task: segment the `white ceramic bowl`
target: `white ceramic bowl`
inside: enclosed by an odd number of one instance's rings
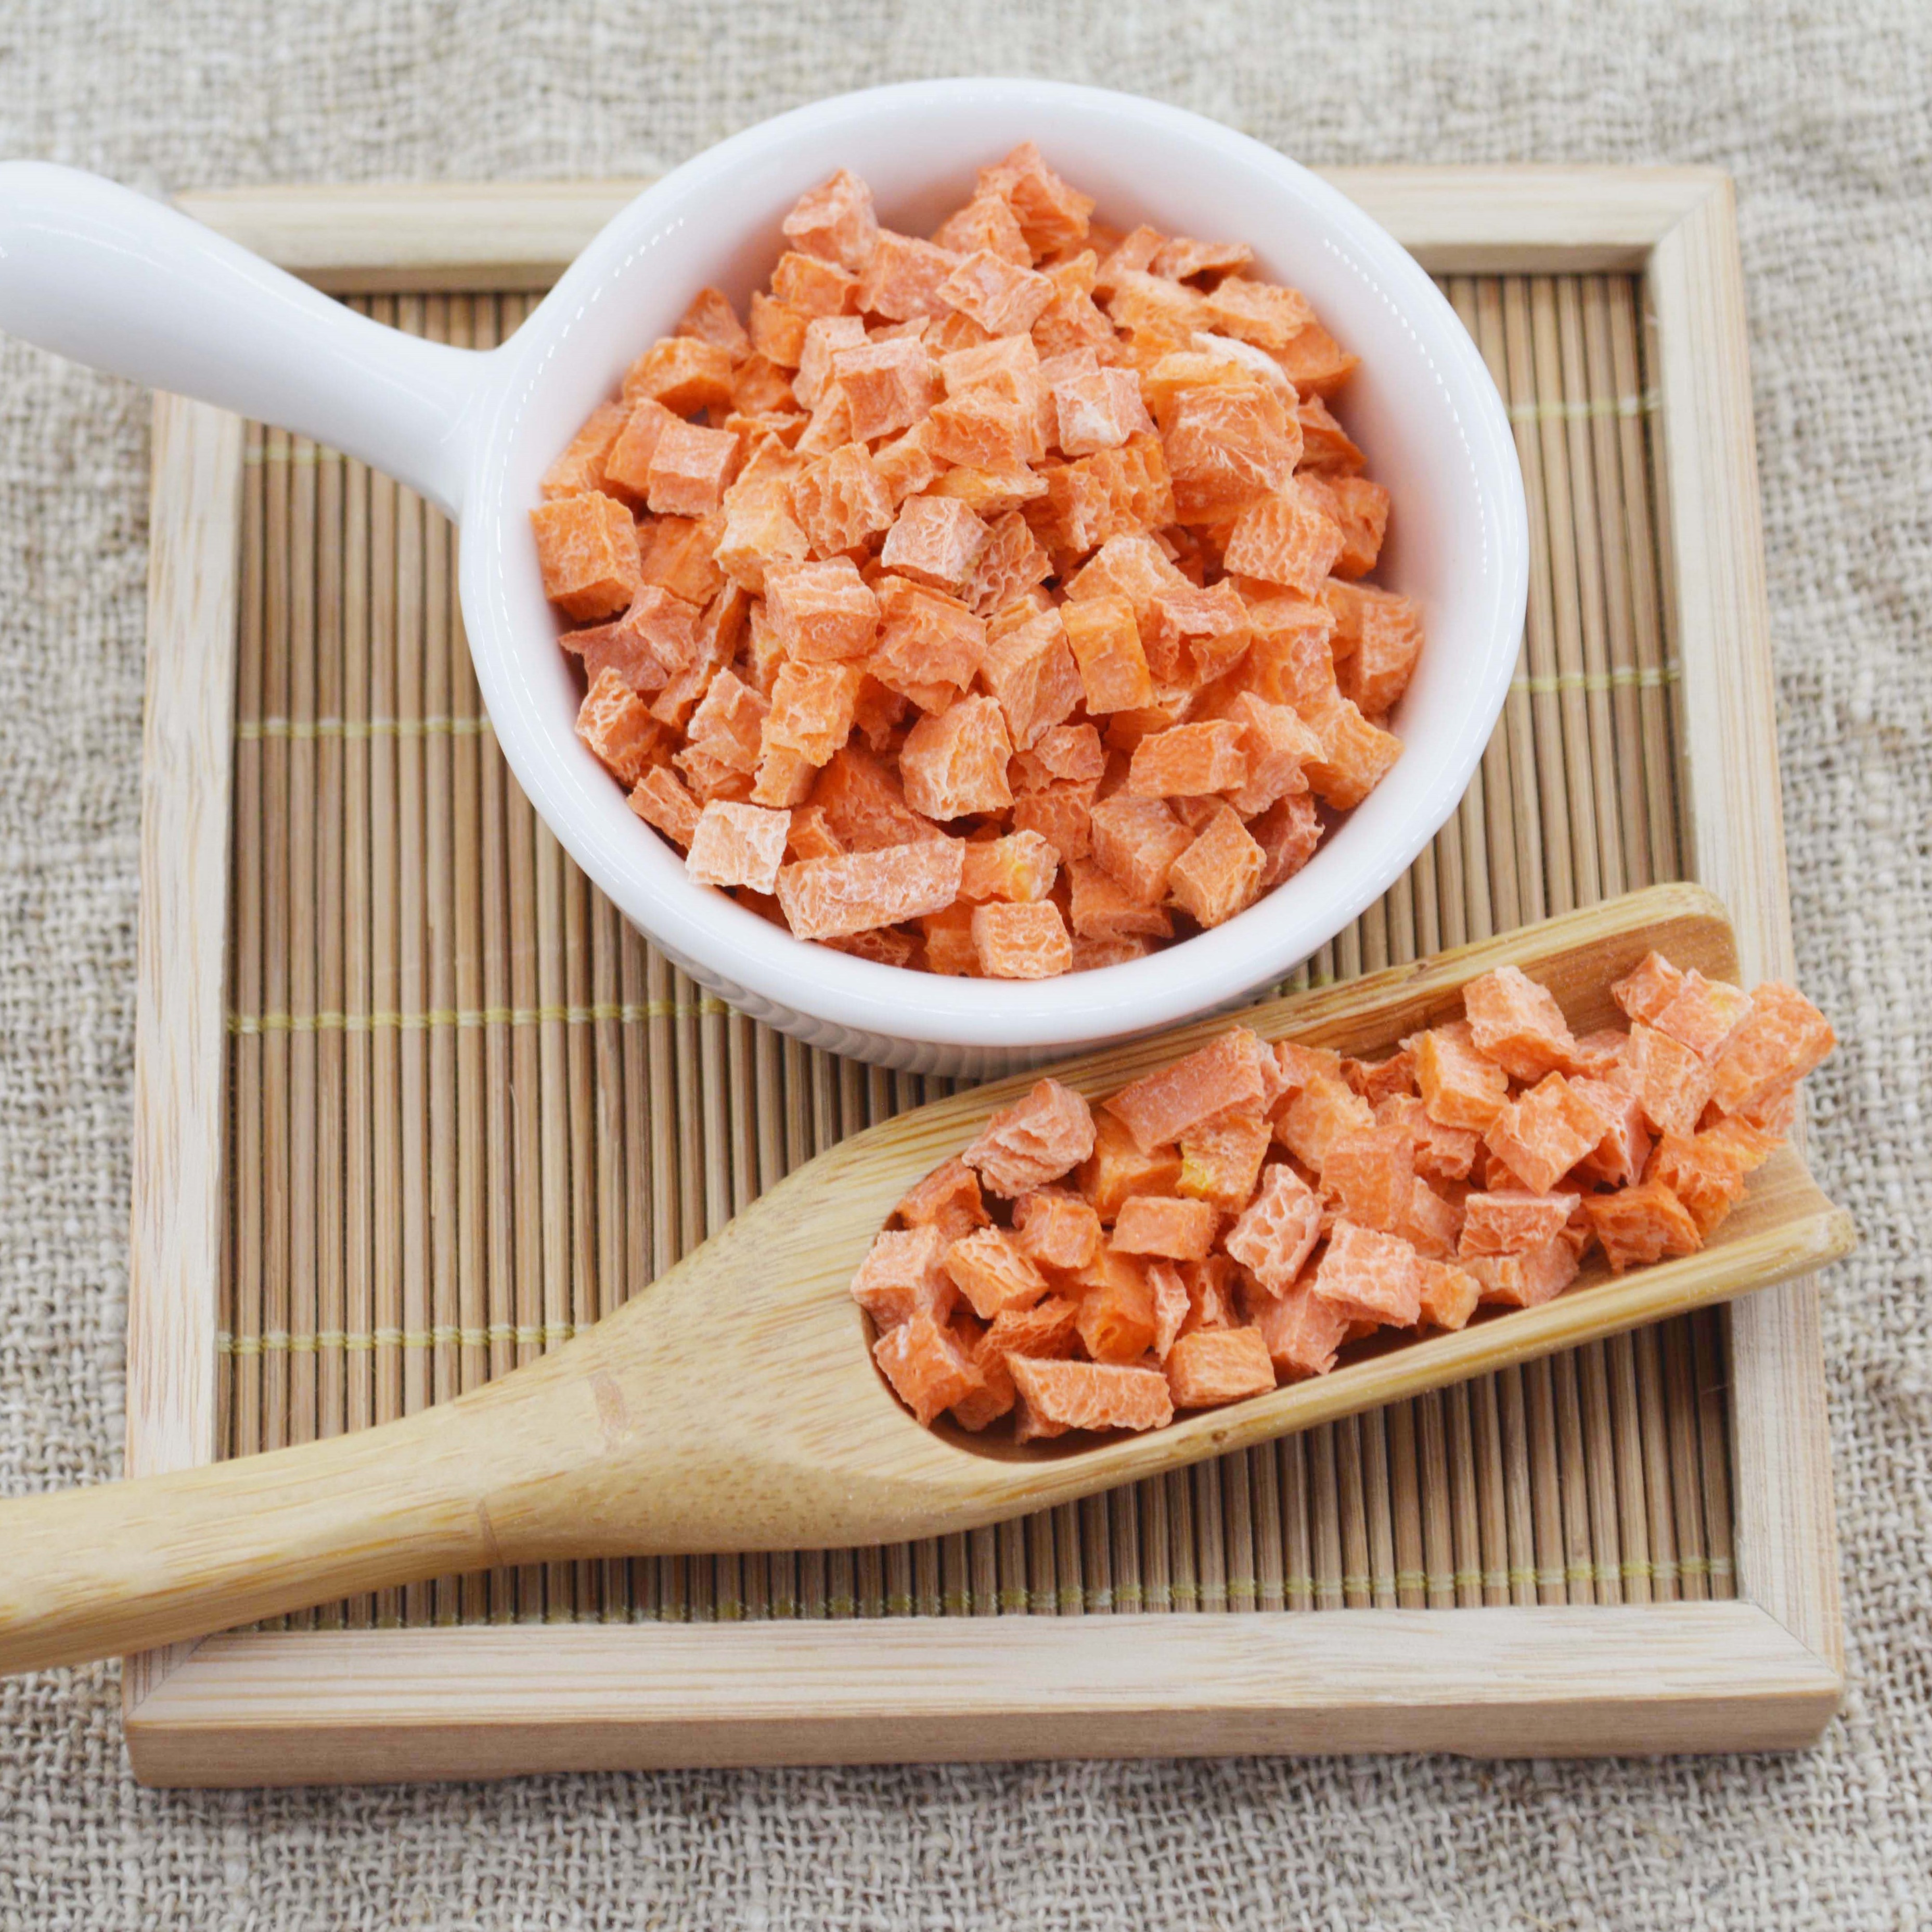
[[[1385,891],[1456,808],[1500,711],[1515,661],[1527,590],[1527,526],[1521,478],[1505,412],[1475,347],[1427,276],[1388,234],[1335,190],[1268,147],[1193,114],[1132,96],[1035,80],[964,80],[888,86],[826,100],[753,128],[692,160],[639,196],[589,245],[510,343],[484,354],[441,347],[380,330],[182,218],[87,176],[30,163],[0,166],[0,325],[76,358],[314,436],[388,470],[460,518],[462,609],[481,687],[499,742],[534,807],[596,884],[675,962],[728,1001],[813,1043],[904,1068],[988,1074],[1226,1007],[1291,970]],[[1294,878],[1228,924],[1138,962],[1035,983],[959,980],[887,968],[802,941],[686,877],[674,851],[638,821],[572,730],[578,693],[542,587],[526,519],[542,472],[643,346],[671,326],[698,286],[715,282],[742,304],[776,259],[782,218],[798,194],[843,166],[871,182],[886,224],[923,234],[969,191],[976,170],[1028,138],[1114,223],[1252,243],[1260,273],[1303,289],[1337,338],[1362,358],[1340,412],[1394,501],[1380,579],[1422,604],[1427,644],[1394,722],[1406,750],[1391,772]]]

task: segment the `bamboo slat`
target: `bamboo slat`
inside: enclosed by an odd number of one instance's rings
[[[701,995],[598,896],[531,812],[496,750],[464,650],[449,527],[406,491],[328,451],[251,427],[245,442],[232,866],[230,1155],[221,1373],[224,1454],[364,1426],[503,1374],[618,1306],[790,1169],[844,1135],[946,1090],[806,1049]],[[1673,1600],[1733,1594],[1722,1333],[1714,1315],[1636,1334],[990,1531],[884,1549],[574,1564],[447,1581],[318,1612],[322,1623],[1238,1613]],[[1534,561],[1523,657],[1502,718],[1462,806],[1405,879],[1288,982],[1314,985],[1408,959],[1678,872],[1683,853],[1640,304],[1630,278],[1588,274],[1447,281],[1509,403],[1529,492]],[[488,346],[514,329],[528,298],[487,292],[357,304],[430,338]]]

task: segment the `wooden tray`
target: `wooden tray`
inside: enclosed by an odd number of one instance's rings
[[[1414,1748],[1535,1755],[1793,1747],[1815,1736],[1838,1700],[1841,1652],[1816,1290],[1800,1282],[988,1532],[878,1551],[614,1563],[450,1580],[128,1660],[125,1729],[136,1774],[153,1784],[224,1785],[702,1763]],[[700,998],[587,889],[502,772],[463,654],[447,526],[387,480],[302,442],[166,398],[157,407],[137,1024],[128,1466],[144,1473],[368,1424],[499,1374],[616,1304],[814,1148],[944,1086],[829,1060]],[[1488,356],[1518,425],[1536,548],[1523,666],[1478,784],[1408,878],[1289,984],[1348,976],[1663,878],[1696,877],[1731,906],[1748,976],[1789,972],[1791,959],[1742,293],[1729,181],[1709,171],[1366,170],[1333,176],[1438,272]],[[401,327],[478,346],[498,338],[636,183],[203,194],[190,212]]]

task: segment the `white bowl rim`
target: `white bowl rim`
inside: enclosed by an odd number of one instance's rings
[[[1077,110],[1161,129],[1246,167],[1318,224],[1340,232],[1359,262],[1398,298],[1455,406],[1474,468],[1503,485],[1483,507],[1497,546],[1480,622],[1491,642],[1474,676],[1477,714],[1494,725],[1513,676],[1528,590],[1527,505],[1508,415],[1476,346],[1426,273],[1379,225],[1318,176],[1258,141],[1186,110],[1108,89],[1034,79],[988,77],[899,82],[820,100],[754,125],[698,154],[642,191],[588,244],[502,351],[503,374],[471,419],[474,452],[464,496],[462,589],[478,677],[496,740],[534,808],[595,884],[666,952],[742,994],[838,1029],[898,1042],[1036,1053],[1138,1034],[1224,1006],[1292,969],[1358,916],[1392,886],[1456,808],[1477,768],[1490,731],[1474,732],[1418,782],[1399,837],[1385,842],[1372,862],[1331,874],[1318,898],[1288,883],[1226,924],[1135,962],[1036,981],[967,980],[886,966],[794,937],[720,892],[686,881],[675,855],[640,826],[664,864],[641,863],[584,824],[577,776],[561,769],[518,689],[519,638],[501,572],[501,544],[520,536],[526,504],[506,502],[511,422],[562,329],[626,256],[638,231],[806,136],[856,116],[992,97],[1032,106],[1048,128],[1054,114]]]

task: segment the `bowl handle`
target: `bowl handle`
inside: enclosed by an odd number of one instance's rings
[[[0,163],[0,328],[73,359],[153,388],[176,392],[308,436],[375,465],[454,515],[459,512],[488,364],[486,354],[424,341],[365,319],[180,213],[99,177],[50,164]]]

